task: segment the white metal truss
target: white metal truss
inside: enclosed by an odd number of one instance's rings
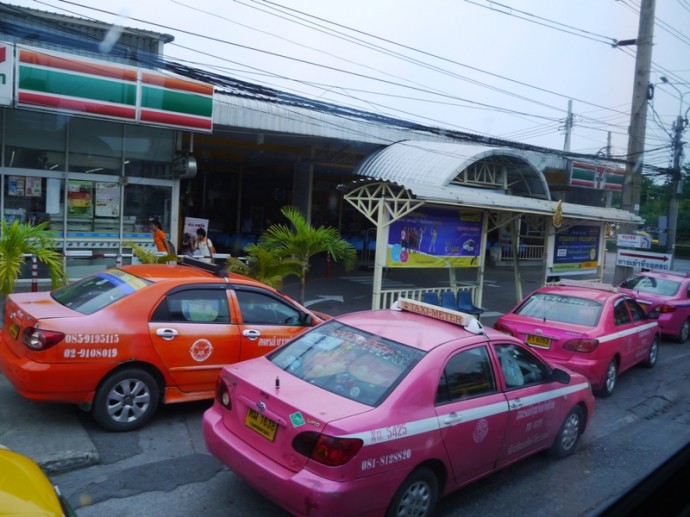
[[[377,227],[381,224],[379,217],[379,207],[383,202],[383,208],[388,214],[387,220],[382,226],[386,226],[412,212],[426,203],[422,200],[416,199],[406,188],[384,182],[368,183],[358,187],[344,195],[345,199]]]

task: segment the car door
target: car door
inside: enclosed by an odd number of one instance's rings
[[[613,313],[615,330],[614,333],[600,339],[602,344],[611,348],[610,353],[611,358],[616,353],[620,355],[619,369],[619,373],[628,369],[634,362],[635,351],[639,348],[640,336],[624,298],[620,297],[614,301]]]
[[[499,391],[486,344],[456,352],[447,360],[438,386],[435,407],[439,427],[456,483],[462,484],[494,470],[504,439],[504,434],[507,423],[508,407],[504,394]]]
[[[149,326],[151,340],[158,355],[177,387],[184,392],[212,391],[222,366],[239,361],[240,355],[240,327],[231,321],[229,307],[228,290],[224,284],[180,287],[169,291],[153,312]]]
[[[645,311],[634,299],[626,297],[624,301],[629,312],[634,326],[637,330],[633,335],[633,340],[630,342],[633,347],[630,359],[630,367],[642,361],[647,359],[650,345],[656,334],[656,326],[655,322],[647,318]]]
[[[505,391],[508,407],[506,438],[501,450],[498,469],[551,444],[561,424],[563,417],[563,407],[559,400],[567,397],[567,393],[562,393],[559,388],[563,387],[549,381],[549,367],[531,351],[513,343],[497,343],[493,345],[498,366],[500,384]]]
[[[297,336],[312,325],[312,318],[298,307],[274,293],[257,287],[243,286],[236,286],[233,292],[239,312],[240,322],[241,355],[240,359],[244,360],[263,355]]]

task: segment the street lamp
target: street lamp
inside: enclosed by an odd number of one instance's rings
[[[684,116],[682,115],[683,105],[683,99],[686,94],[690,92],[681,92],[678,88],[668,81],[668,77],[662,76],[660,78],[661,82],[671,87],[677,91],[680,97],[679,113],[675,122],[672,127],[674,133],[672,145],[674,152],[673,167],[671,172],[672,176],[672,184],[671,197],[669,205],[668,222],[667,252],[671,254],[672,262],[675,257],[675,251],[678,213],[679,197],[683,189],[683,184],[681,174],[681,160],[683,143],[681,140],[682,134],[688,124],[687,116],[690,109],[689,105]]]

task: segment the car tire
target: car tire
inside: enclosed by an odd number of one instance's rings
[[[676,337],[676,341],[679,343],[685,343],[690,336],[690,319],[686,319],[682,324],[679,333]]]
[[[552,456],[556,458],[564,458],[572,454],[576,447],[583,429],[584,422],[583,411],[580,406],[575,406],[568,414],[563,422],[554,442],[549,451]]]
[[[649,352],[646,360],[642,363],[644,367],[649,368],[653,368],[657,362],[658,358],[659,346],[659,340],[658,336],[655,336],[650,346]]]
[[[119,432],[131,431],[144,425],[153,415],[159,403],[159,387],[153,376],[144,370],[137,368],[128,368],[114,373],[103,382],[97,391],[92,409],[92,414],[97,423],[107,430]]]
[[[613,358],[607,367],[602,387],[598,390],[597,394],[604,398],[611,396],[614,390],[617,383],[618,371],[618,367],[617,362],[615,358]]]
[[[405,479],[396,492],[386,512],[386,517],[396,517],[413,515],[417,517],[428,517],[432,515],[438,501],[439,494],[438,479],[432,470],[426,467],[422,467],[415,470]]]

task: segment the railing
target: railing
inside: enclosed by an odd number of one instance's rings
[[[398,298],[402,297],[420,301],[422,301],[424,293],[436,293],[440,300],[441,294],[446,291],[452,291],[456,297],[459,290],[468,290],[472,292],[472,299],[474,299],[474,292],[478,286],[474,285],[461,285],[454,288],[449,287],[427,288],[392,289],[388,290],[382,290],[380,298],[380,302],[379,306],[382,308],[389,308]]]
[[[518,260],[533,261],[541,261],[544,253],[544,245],[518,245]],[[500,252],[500,260],[512,260],[513,258],[512,246],[502,246],[499,248]]]

